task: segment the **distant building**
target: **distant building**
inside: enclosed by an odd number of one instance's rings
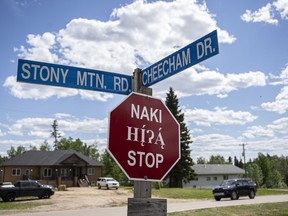
[[[226,179],[237,178],[242,176],[246,173],[245,172],[244,170],[236,166],[229,164],[197,164],[192,167],[195,172],[196,176],[196,179],[187,184],[183,183],[183,187],[204,188],[211,188],[215,186],[220,185],[222,181]]]
[[[10,182],[14,183],[19,180],[28,179],[38,180],[39,182],[56,186],[65,185],[68,187],[79,186],[86,186],[89,184],[96,184],[97,178],[101,176],[102,168],[102,164],[84,155],[73,150],[57,150],[55,151],[28,151],[20,155],[18,155],[0,164],[0,182]]]

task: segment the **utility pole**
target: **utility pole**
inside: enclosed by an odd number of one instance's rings
[[[246,144],[242,143],[244,144],[239,144],[242,145],[243,150],[242,155],[244,158],[244,167],[245,173],[245,177],[247,177],[246,166],[246,158],[245,149],[245,145],[248,145]]]

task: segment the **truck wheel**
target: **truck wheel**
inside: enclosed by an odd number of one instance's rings
[[[109,185],[107,183],[106,188],[107,186],[107,190],[109,190]]]
[[[50,194],[47,192],[45,192],[41,195],[37,197],[40,199],[49,199],[50,198]]]
[[[231,194],[231,200],[235,200],[239,198],[236,191],[232,191]]]
[[[221,199],[221,197],[216,196],[214,197],[216,201],[220,201]]]
[[[15,195],[14,193],[10,193],[6,195],[3,200],[6,202],[13,202],[14,201],[16,196]]]
[[[250,190],[249,194],[249,198],[252,199],[256,198],[255,197],[255,193],[254,190]]]
[[[101,189],[101,187],[99,183],[98,185],[98,189]]]

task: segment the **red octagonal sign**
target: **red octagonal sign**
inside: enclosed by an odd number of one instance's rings
[[[126,99],[110,112],[109,123],[108,148],[109,152],[130,180],[138,180],[161,181],[177,162],[180,158],[180,127],[177,121],[166,106],[161,100],[149,96],[136,93],[131,93]]]

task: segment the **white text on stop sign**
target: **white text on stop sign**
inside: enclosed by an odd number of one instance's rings
[[[146,154],[145,152],[129,150],[128,155],[129,160],[127,160],[127,161],[130,166],[134,166],[139,165],[137,166],[142,167],[144,162],[144,165],[146,165],[146,167],[151,168],[156,167],[154,168],[159,168],[159,164],[164,162],[164,158],[162,154],[154,154],[150,152]]]
[[[141,107],[140,105],[136,105],[132,103],[131,106],[131,118],[134,118],[142,120],[145,119],[148,121],[154,121],[158,123],[162,123],[162,111],[161,109],[157,109],[151,108],[149,109],[145,106]]]

